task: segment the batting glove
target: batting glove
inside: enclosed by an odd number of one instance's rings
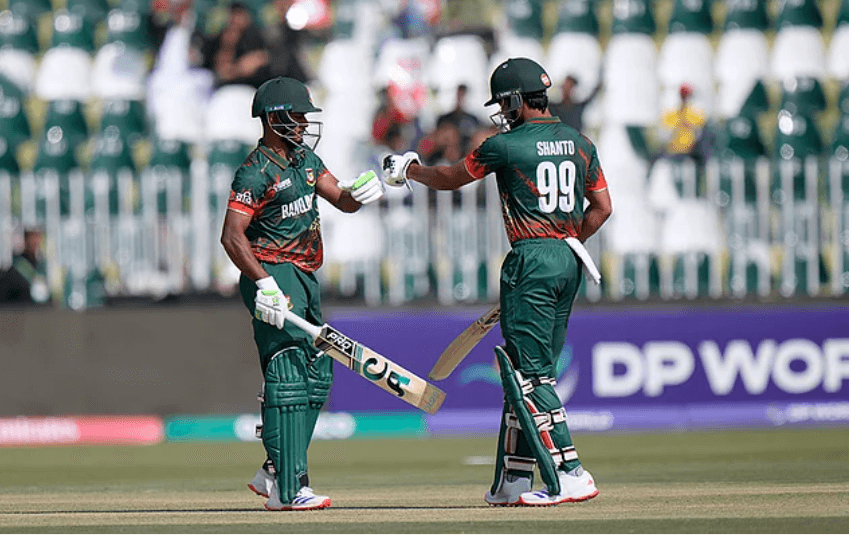
[[[340,189],[350,192],[353,199],[362,204],[367,204],[376,201],[384,195],[385,190],[383,184],[374,171],[370,170],[363,173],[355,179],[342,180],[338,182]]]
[[[255,281],[258,288],[255,299],[255,309],[254,314],[256,319],[274,325],[279,329],[283,328],[285,320],[285,312],[289,307],[289,298],[282,293],[272,276]]]
[[[402,155],[390,155],[384,158],[383,163],[383,176],[384,180],[389,186],[400,187],[407,184],[407,177],[406,175],[408,167],[413,163],[420,164],[420,156],[415,152],[409,151]]]

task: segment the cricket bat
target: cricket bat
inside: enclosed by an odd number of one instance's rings
[[[481,340],[500,320],[500,305],[499,303],[481,316],[454,339],[441,355],[428,375],[429,379],[436,380],[442,380],[448,377],[460,363]],[[587,274],[596,284],[600,284],[601,276],[595,264],[582,243],[576,238],[570,237],[564,240],[575,252],[580,259]]]
[[[389,393],[414,406],[430,414],[434,414],[444,402],[446,395],[443,391],[385,357],[353,340],[327,324],[320,327],[314,325],[287,309],[285,319],[312,336],[314,345],[328,355],[353,371]]]
[[[431,380],[442,380],[448,377],[460,363],[491,329],[500,321],[500,305],[497,304],[481,316],[454,339],[441,355],[428,375]]]

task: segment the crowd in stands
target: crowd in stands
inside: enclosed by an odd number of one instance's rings
[[[377,168],[384,154],[416,149],[428,164],[457,162],[496,131],[483,104],[491,69],[509,56],[527,56],[543,64],[551,76],[550,112],[594,140],[612,190],[616,215],[602,234],[618,277],[635,279],[639,264],[652,273],[666,247],[666,236],[679,220],[679,210],[720,215],[725,230],[705,229],[714,239],[692,246],[702,253],[721,242],[733,244],[759,236],[747,249],[743,270],[769,271],[773,281],[785,268],[767,262],[761,243],[790,229],[766,228],[756,207],[743,235],[735,233],[724,199],[737,191],[729,158],[746,160],[743,191],[749,205],[757,206],[759,157],[771,161],[768,195],[773,208],[784,214],[779,197],[787,193],[804,202],[807,179],[816,180],[819,200],[836,193],[825,158],[840,161],[838,214],[830,221],[847,219],[848,75],[848,0],[752,1],[720,0],[9,0],[0,2],[0,168],[12,176],[9,196],[0,177],[0,210],[9,205],[13,217],[1,221],[0,268],[10,270],[15,253],[42,234],[53,248],[49,202],[37,186],[50,168],[61,178],[56,212],[63,218],[75,216],[75,176],[84,177],[84,216],[146,214],[146,222],[192,212],[193,222],[162,224],[147,237],[127,226],[125,238],[86,239],[65,225],[59,241],[86,243],[87,254],[71,259],[68,247],[42,255],[69,278],[77,262],[93,266],[122,293],[145,293],[146,286],[125,273],[169,270],[167,291],[211,288],[226,266],[214,236],[232,172],[259,137],[260,124],[248,114],[254,88],[272,76],[289,76],[307,83],[323,112],[324,134],[317,152],[337,176],[355,175],[367,167]],[[826,265],[842,274],[830,287],[848,294],[847,224],[816,236],[815,254],[800,247],[791,252],[792,280],[818,277]],[[782,161],[803,161],[809,156],[822,159],[812,174],[802,163],[784,176]],[[820,228],[829,226],[817,209],[801,208],[797,216]],[[206,268],[185,268],[181,257],[207,257]],[[143,244],[122,252],[118,246],[133,235]],[[616,294],[639,295],[622,283]],[[75,276],[85,284],[92,279],[88,270]],[[780,187],[788,174],[792,190]],[[127,258],[146,256],[139,266]],[[723,162],[717,174],[710,162]]]

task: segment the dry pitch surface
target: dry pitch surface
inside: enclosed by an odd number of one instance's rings
[[[548,508],[491,508],[480,499],[492,475],[492,466],[477,464],[493,454],[493,438],[331,441],[315,443],[311,450],[311,478],[316,490],[333,496],[331,510],[297,513],[268,512],[262,509],[263,501],[244,487],[263,457],[259,444],[167,444],[151,447],[113,447],[0,449],[0,532],[132,532],[459,533],[592,533],[849,533],[848,429],[816,430],[777,430],[639,435],[591,435],[574,437],[585,466],[595,474],[602,495],[588,502]]]

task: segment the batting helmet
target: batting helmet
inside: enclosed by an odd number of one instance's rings
[[[256,90],[252,104],[252,117],[259,117],[267,113],[277,111],[283,111],[300,113],[319,112],[323,110],[314,106],[307,88],[302,82],[291,78],[283,77],[276,77],[265,82]]]

